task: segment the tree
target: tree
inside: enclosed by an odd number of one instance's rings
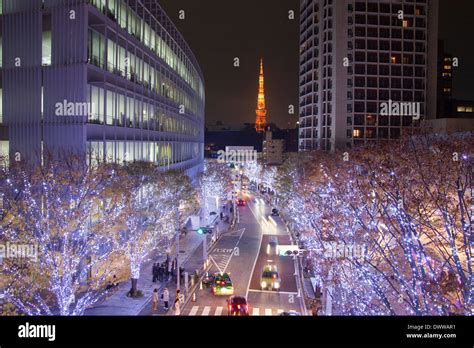
[[[2,265],[2,273],[8,280],[5,292],[7,301],[11,303],[24,314],[33,315],[80,315],[102,295],[107,280],[116,270],[116,263],[112,262],[120,255],[119,240],[116,230],[125,207],[126,193],[119,174],[120,169],[112,165],[103,165],[96,167],[87,167],[82,158],[71,154],[60,160],[51,157],[46,160],[44,166],[33,168],[22,162],[13,163],[10,168],[3,168],[0,179],[4,201],[4,209],[0,232],[0,240],[14,244],[16,247],[25,246],[32,250],[28,258],[6,258]]]
[[[286,203],[283,208],[294,218],[293,225],[302,235],[301,240],[309,251],[308,257],[316,275],[327,288],[334,287],[333,302],[342,314],[403,314],[426,315],[456,313],[472,313],[472,245],[470,241],[472,214],[470,207],[472,180],[472,160],[468,151],[473,148],[473,138],[452,137],[442,138],[432,136],[416,135],[402,140],[362,147],[352,150],[347,162],[343,153],[328,154],[317,152],[311,155],[312,161],[299,161],[300,170],[290,171],[294,190],[282,190]],[[280,180],[281,187],[292,186]],[[362,255],[353,255],[356,248]]]
[[[205,214],[209,214],[207,207],[208,201],[207,203],[208,197],[215,197],[221,200],[227,200],[227,196],[232,190],[232,178],[229,167],[226,164],[215,161],[206,161],[203,173],[201,175],[201,199],[205,208]]]
[[[137,287],[141,267],[148,259],[152,252],[157,250],[164,252],[176,230],[176,214],[182,202],[190,201],[193,197],[193,191],[188,178],[184,173],[175,171],[163,172],[159,171],[153,164],[137,162],[129,164],[126,168],[127,175],[133,178],[132,192],[127,206],[129,211],[126,220],[126,231],[125,242],[127,254],[130,261],[131,279],[131,287],[130,294],[133,298],[139,294]]]

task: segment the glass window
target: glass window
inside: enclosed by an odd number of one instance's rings
[[[51,65],[52,48],[51,43],[51,31],[44,31],[42,35],[42,64],[43,66],[47,66]]]
[[[106,120],[106,124],[111,125],[115,124],[114,123],[115,105],[115,93],[111,91],[106,91],[107,108],[106,109],[107,115]]]

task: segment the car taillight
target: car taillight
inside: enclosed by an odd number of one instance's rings
[[[237,305],[237,307],[240,311],[240,305],[241,304]]]
[[[276,279],[276,275],[274,273],[273,275],[273,279]]]

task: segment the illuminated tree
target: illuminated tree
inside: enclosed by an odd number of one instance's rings
[[[134,296],[138,295],[137,284],[140,274],[140,269],[144,262],[148,260],[153,251],[164,253],[166,249],[176,232],[177,226],[176,214],[181,205],[185,208],[193,208],[191,200],[195,194],[188,177],[184,173],[175,171],[162,172],[152,164],[139,162],[130,164],[126,167],[127,172],[133,183],[132,192],[127,206],[127,210],[125,242],[127,254],[130,261],[131,279],[132,288],[129,295]]]
[[[418,135],[399,141],[358,148],[349,152],[349,158],[343,153],[313,153],[311,161],[298,160],[299,170],[287,170],[294,184],[279,180],[280,187],[294,187],[281,192],[285,200],[284,208],[288,216],[293,217],[293,227],[301,233],[301,239],[309,251],[308,257],[317,276],[325,286],[334,288],[333,297],[335,308],[344,314],[368,314],[417,315],[459,313],[472,313],[472,245],[469,239],[471,231],[470,189],[472,185],[472,155],[466,152],[473,148],[473,138],[440,138]],[[356,256],[352,251],[359,246],[363,254]],[[340,256],[334,245],[344,249]]]
[[[117,265],[115,261],[121,253],[117,231],[127,194],[124,188],[127,184],[122,182],[117,167],[110,165],[102,165],[98,167],[87,167],[81,157],[70,155],[60,161],[49,157],[42,167],[31,167],[23,163],[14,163],[9,169],[4,168],[0,179],[4,201],[3,219],[1,220],[0,239],[18,245],[29,245],[37,250],[33,257],[26,259],[6,258],[2,265],[2,273],[8,280],[5,292],[7,301],[11,303],[22,313],[30,315],[80,315],[102,295],[106,282],[116,270]]]

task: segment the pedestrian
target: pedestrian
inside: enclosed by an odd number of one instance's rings
[[[164,304],[164,309],[167,311],[169,308],[169,292],[167,288],[165,288],[163,292],[162,297]]]
[[[161,270],[161,279],[162,281],[165,280],[166,272],[165,264],[163,263],[162,263],[160,268]]]
[[[159,263],[157,267],[157,273],[158,279],[160,282],[163,281],[163,269],[161,264]]]
[[[158,307],[158,290],[159,289],[155,288],[152,295],[152,309],[153,311],[157,311]]]
[[[158,271],[157,267],[157,263],[154,263],[152,269],[152,277],[153,275],[152,282],[155,283],[156,283]]]
[[[180,291],[178,288],[176,291],[176,297],[174,302],[175,314],[175,315],[179,316],[180,314]]]
[[[170,263],[169,266],[168,271],[169,269],[169,273],[171,276],[171,278],[174,274],[174,261]]]
[[[223,218],[223,214],[224,213],[220,212],[220,219],[222,222]]]

